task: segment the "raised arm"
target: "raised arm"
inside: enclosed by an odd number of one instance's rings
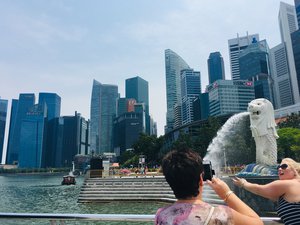
[[[273,201],[277,201],[279,197],[285,194],[287,189],[289,186],[289,181],[279,180],[274,181],[270,183],[263,185],[256,184],[248,182],[246,179],[236,177],[232,179],[234,184],[247,190],[253,193]]]
[[[221,199],[223,199],[232,210],[233,217],[234,223],[236,225],[263,225],[263,223],[257,214],[246,204],[237,196],[233,193],[225,182],[217,178],[213,178],[212,181],[207,181],[208,185],[214,189]]]

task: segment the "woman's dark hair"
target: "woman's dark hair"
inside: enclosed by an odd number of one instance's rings
[[[199,189],[200,175],[203,171],[202,159],[199,154],[189,149],[185,149],[180,151],[174,150],[166,154],[162,161],[162,167],[163,173],[168,183],[172,189],[177,199],[183,199],[191,197],[196,197],[199,193]]]

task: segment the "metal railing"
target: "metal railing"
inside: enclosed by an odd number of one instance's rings
[[[41,219],[45,220],[49,220],[50,224],[61,224],[61,225],[65,224],[65,221],[70,221],[74,220],[79,221],[116,221],[125,222],[123,221],[130,222],[149,222],[154,221],[155,215],[135,214],[60,214],[38,213],[6,213],[0,212],[0,219],[19,220],[37,220]],[[266,224],[282,224],[279,217],[261,217],[262,221]]]

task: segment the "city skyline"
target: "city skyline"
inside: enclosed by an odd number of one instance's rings
[[[139,76],[149,82],[149,104],[150,112],[158,127],[158,135],[163,135],[166,122],[166,98],[164,52],[166,48],[175,52],[187,62],[191,68],[201,72],[202,92],[208,83],[207,60],[211,52],[219,51],[224,59],[226,79],[231,79],[228,46],[228,40],[236,37],[238,32],[241,37],[248,34],[258,33],[261,40],[266,39],[271,49],[280,43],[280,37],[278,20],[279,0],[251,1],[230,0],[225,2],[213,1],[143,1],[133,0],[129,2],[120,1],[89,1],[85,2],[69,1],[54,1],[50,2],[31,0],[25,2],[20,0],[12,1],[0,1],[0,21],[2,41],[0,45],[0,71],[1,77],[0,94],[1,98],[9,100],[8,111],[8,120],[10,112],[12,99],[17,99],[20,93],[31,93],[46,92],[57,93],[61,98],[61,115],[73,115],[76,110],[83,115],[86,119],[90,118],[90,102],[93,78],[104,84],[110,84],[118,86],[121,97],[125,97],[125,80],[131,77]],[[284,0],[289,4],[294,4],[294,0]],[[223,8],[230,8],[230,13]],[[8,130],[9,120],[5,130]]]

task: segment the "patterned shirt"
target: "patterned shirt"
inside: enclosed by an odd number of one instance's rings
[[[184,203],[176,203],[169,206],[162,208],[158,209],[155,218],[155,225],[202,225],[204,224],[209,214],[210,210],[212,206],[207,203],[196,204]],[[232,214],[231,210],[226,206],[221,205],[215,207],[214,211],[210,220],[208,224],[211,225],[234,225],[233,221]]]
[[[280,196],[278,203],[277,213],[283,221],[285,225],[300,225],[300,202],[294,203],[289,202],[284,199],[283,196]]]

